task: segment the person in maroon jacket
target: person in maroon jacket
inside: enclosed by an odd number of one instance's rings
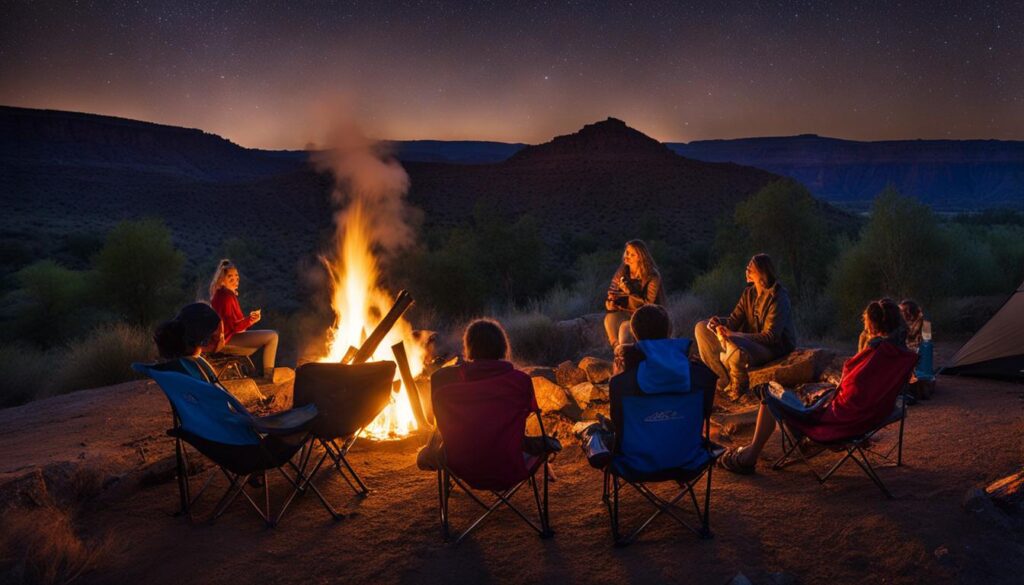
[[[219,264],[210,285],[210,304],[220,317],[222,326],[218,343],[223,346],[221,351],[235,355],[251,355],[255,350],[263,349],[262,364],[262,373],[265,378],[272,378],[278,344],[278,333],[272,330],[254,330],[250,328],[261,320],[261,313],[259,309],[251,311],[247,315],[243,313],[238,299],[239,275],[237,268],[230,260],[224,259]]]
[[[468,325],[463,336],[463,349],[466,360],[457,365],[441,368],[431,375],[431,394],[436,395],[449,386],[457,384],[475,384],[482,388],[491,385],[502,385],[515,388],[531,406],[531,410],[537,410],[537,405],[531,378],[525,373],[518,370],[508,360],[509,344],[506,332],[498,322],[490,319],[477,319]],[[436,470],[443,446],[441,434],[435,429],[424,447],[418,452],[417,463],[421,470]]]

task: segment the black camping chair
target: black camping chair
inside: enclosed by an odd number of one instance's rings
[[[255,348],[251,353],[245,355],[221,353],[206,354],[204,357],[210,363],[219,379],[228,380],[240,379],[250,377],[254,377],[256,373],[256,368],[251,358],[251,354],[256,352]]]
[[[334,363],[307,363],[297,368],[294,386],[294,406],[315,404],[320,414],[313,422],[311,428],[314,438],[325,449],[308,474],[311,482],[327,459],[358,496],[365,497],[371,491],[348,462],[346,456],[362,432],[389,403],[397,365],[390,360],[353,365]],[[312,455],[312,442],[303,453],[301,467],[306,470]]]
[[[844,464],[850,460],[854,461],[881,491],[887,498],[892,499],[893,495],[878,475],[877,468],[902,466],[903,442],[909,397],[909,385],[904,385],[898,397],[892,412],[888,417],[867,432],[840,440],[824,442],[815,442],[790,424],[784,417],[776,417],[780,430],[783,454],[773,465],[773,469],[781,469],[795,462],[803,463],[810,469],[820,484],[824,484]],[[801,446],[802,441],[826,449],[842,452],[842,457],[823,472],[816,468]],[[873,446],[875,435],[887,427],[899,423],[897,437],[887,448],[880,449]]]
[[[518,387],[502,384],[480,386],[476,384],[450,384],[432,393],[432,404],[443,443],[438,462],[437,475],[440,517],[443,537],[446,542],[460,543],[488,517],[503,505],[511,510],[543,538],[551,538],[554,534],[550,523],[548,491],[550,479],[549,460],[561,447],[558,441],[546,435],[540,411],[536,407],[531,388],[527,394]],[[458,487],[485,511],[452,540],[449,499]],[[534,521],[512,503],[511,499],[528,482],[537,508],[538,522]],[[523,439],[526,421],[530,413],[537,417],[541,436]],[[474,491],[488,492],[495,498],[489,504]],[[523,452],[525,441],[534,447],[530,451],[538,454],[529,456]],[[516,446],[510,450],[506,448],[510,443]],[[537,474],[543,474],[539,482]]]
[[[184,513],[191,523],[194,519],[193,509],[196,501],[209,484],[209,478],[195,498],[190,495],[187,457],[184,444],[190,445],[214,463],[229,481],[229,486],[211,514],[210,522],[218,519],[238,497],[242,496],[269,527],[276,527],[294,498],[308,486],[316,492],[322,503],[335,519],[340,518],[315,487],[310,485],[304,471],[293,463],[291,458],[311,440],[309,427],[317,412],[315,406],[297,408],[263,417],[254,417],[231,395],[215,385],[176,371],[166,371],[144,364],[133,364],[134,369],[153,378],[168,398],[174,414],[174,427],[167,431],[177,442],[179,492]],[[292,488],[275,514],[271,507],[268,471],[277,469]],[[263,506],[257,503],[245,488],[253,476],[262,477]]]
[[[665,514],[702,538],[712,538],[709,520],[712,472],[717,459],[725,450],[710,440],[710,421],[715,395],[716,375],[701,363],[690,361],[690,378],[692,391],[702,395],[701,415],[703,423],[697,432],[702,433],[702,446],[707,456],[705,462],[693,468],[673,468],[640,474],[616,463],[623,457],[624,433],[630,432],[623,420],[622,400],[626,398],[644,400],[645,396],[639,388],[635,368],[619,374],[610,380],[610,391],[612,406],[612,422],[615,432],[613,455],[610,463],[605,467],[602,498],[609,513],[612,534],[615,546],[624,547],[634,542],[641,532],[657,518]],[[632,487],[656,509],[628,535],[623,535],[620,520],[620,490],[624,484]],[[654,492],[647,484],[673,482],[678,485],[680,491],[669,497],[664,497]],[[682,515],[686,512],[677,505],[688,496],[700,524],[694,526]],[[702,506],[694,490],[703,478],[704,484]],[[677,409],[688,408],[687,394],[680,394]],[[651,399],[666,396],[662,394],[645,397]],[[649,445],[652,450],[663,446]]]

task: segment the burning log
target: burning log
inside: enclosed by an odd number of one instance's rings
[[[391,347],[394,354],[401,378],[405,386],[408,393],[408,397],[418,428],[423,429],[427,428],[431,426],[427,420],[420,400],[419,391],[411,371],[407,355],[405,349],[404,342],[398,342]]]
[[[386,315],[377,325],[362,345],[354,354],[348,363],[355,364],[360,364],[370,359],[380,343],[405,312],[413,303],[413,299],[407,290],[401,290],[393,305]]]

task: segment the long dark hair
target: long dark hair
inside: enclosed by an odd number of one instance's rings
[[[766,253],[758,253],[751,258],[750,262],[753,263],[756,269],[763,279],[765,288],[770,288],[774,286],[778,280],[776,271],[772,260]]]

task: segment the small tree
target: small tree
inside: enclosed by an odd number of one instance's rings
[[[948,281],[946,263],[949,256],[949,242],[942,232],[931,209],[913,198],[904,196],[891,187],[878,194],[873,203],[869,221],[862,233],[860,240],[845,250],[837,265],[832,284],[833,294],[847,317],[854,315],[871,299],[887,295],[895,298],[914,297],[927,302],[938,297]]]
[[[139,325],[148,325],[172,311],[172,305],[181,298],[180,283],[184,255],[174,248],[169,231],[162,221],[149,219],[138,221],[125,221],[119,224],[108,234],[105,244],[94,260],[94,266],[98,292],[102,297],[102,304],[117,310],[131,323]]]
[[[828,237],[825,220],[813,195],[800,183],[787,179],[768,184],[753,196],[737,205],[735,215],[736,232],[732,236],[746,246],[748,253],[765,252],[775,259],[784,280],[800,294],[816,291],[824,284],[833,253],[833,245]]]

